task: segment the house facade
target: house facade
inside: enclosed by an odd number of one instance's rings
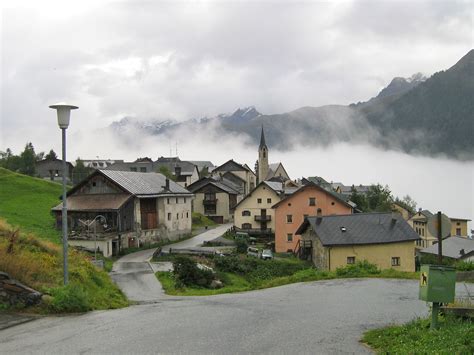
[[[182,187],[171,181],[161,174],[117,171],[107,170],[97,170],[86,179],[71,189],[67,195],[68,211],[69,243],[73,245],[89,248],[98,236],[100,251],[107,255],[116,254],[123,248],[164,240],[177,240],[191,233],[192,216],[191,211],[192,194]],[[61,217],[62,203],[52,209],[56,216],[58,229],[61,225]],[[98,221],[106,222],[97,226]],[[98,233],[91,233],[94,229]]]
[[[284,184],[277,182],[263,181],[253,191],[236,205],[234,215],[234,225],[237,230],[241,230],[250,234],[261,235],[273,235],[275,228],[275,218],[273,205],[278,202],[288,194],[292,193],[297,189],[291,188],[285,189]]]
[[[43,179],[59,182],[61,182],[63,174],[62,160],[58,159],[46,159],[36,162],[36,172],[39,177]],[[66,166],[67,170],[66,175],[66,183],[70,184],[72,180],[72,176],[74,167],[70,162],[66,162]]]
[[[301,235],[302,248],[300,253],[301,257],[311,260],[318,269],[331,270],[365,260],[376,265],[381,269],[393,268],[402,271],[415,271],[415,243],[420,237],[414,232],[403,218],[397,213],[360,213],[351,215],[331,216],[315,216],[306,218],[298,229],[296,233]]]
[[[211,219],[217,223],[226,223],[233,220],[234,209],[237,203],[237,197],[239,192],[235,190],[221,181],[217,181],[211,178],[203,178],[198,181],[188,186],[188,190],[193,193],[195,197],[193,201],[193,212],[197,212],[202,214]]]
[[[256,184],[256,176],[254,172],[245,164],[240,164],[232,160],[229,160],[223,164],[213,170],[211,174],[213,178],[218,180],[225,179],[231,181],[232,179],[234,183],[239,185],[239,189],[243,192],[243,195],[247,195],[255,188]]]
[[[298,245],[300,237],[295,232],[307,216],[315,216],[351,214],[354,208],[348,203],[341,199],[336,195],[313,183],[308,183],[277,203],[273,206],[275,218],[275,252],[294,252]]]

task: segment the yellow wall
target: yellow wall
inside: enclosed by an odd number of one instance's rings
[[[452,218],[451,221],[451,235],[454,236],[459,235],[464,237],[468,236],[468,233],[467,220],[461,220]],[[457,231],[458,228],[462,229],[461,230],[461,234],[458,234]]]
[[[330,270],[334,270],[338,267],[343,267],[347,265],[347,257],[354,256],[356,262],[359,261],[366,260],[376,265],[381,269],[387,269],[391,268],[402,271],[415,271],[415,241],[407,241],[407,242],[380,244],[332,247],[328,252],[329,254],[330,264],[329,266]],[[392,257],[400,257],[400,266],[392,266]]]
[[[255,221],[255,216],[260,215],[261,213],[261,209],[266,209],[266,215],[271,217],[271,221],[267,222],[267,228],[270,228],[273,232],[275,229],[275,225],[274,218],[275,220],[273,205],[280,201],[280,197],[271,189],[266,184],[261,184],[236,207],[234,215],[234,225],[238,228],[242,228],[242,224],[249,223],[252,225],[252,229],[257,229],[261,226],[260,222]],[[251,214],[250,216],[242,216],[242,211],[249,210]],[[260,203],[256,202],[259,198],[263,201]],[[267,203],[267,199],[271,199],[271,201]]]
[[[204,208],[203,201],[205,194],[203,193],[196,193],[193,202],[193,211],[200,213],[207,216],[222,216],[224,221],[227,222],[231,220],[232,216],[229,209],[229,194],[222,192],[220,193],[216,193],[216,197],[217,201],[216,206],[216,213],[212,214],[206,214]]]

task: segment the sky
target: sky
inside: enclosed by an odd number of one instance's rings
[[[365,101],[374,96],[396,76],[408,77],[417,72],[429,75],[452,66],[473,47],[473,2],[469,1],[171,1],[7,1],[1,5],[1,70],[0,151],[10,148],[18,154],[30,140],[38,151],[61,150],[60,135],[54,113],[48,106],[56,102],[65,101],[79,106],[79,110],[73,111],[68,136],[68,155],[71,159],[96,157],[134,160],[138,156],[156,157],[169,154],[170,141],[155,138],[132,137],[126,145],[106,129],[108,125],[126,116],[135,120],[164,119],[183,120],[233,112],[239,107],[254,106],[263,114],[282,113],[302,107]],[[474,217],[473,165],[380,151],[363,146],[349,149],[342,144],[319,151],[301,149],[274,155],[278,160],[289,159],[290,176],[324,175],[348,183],[391,182],[400,194],[409,191],[432,208],[448,203],[453,213]],[[239,137],[214,137],[214,141],[205,144],[194,137],[179,137],[179,155],[184,159],[212,160],[219,164],[231,158],[253,165],[257,153]],[[461,207],[447,197],[453,186],[464,190]],[[324,153],[325,161],[315,157],[314,166],[296,163],[296,156],[316,156]],[[442,185],[444,200],[437,205],[429,193]],[[409,168],[409,172],[388,174],[389,160],[400,169]],[[340,170],[335,161],[351,161],[350,167]],[[434,179],[430,190],[419,179],[423,176],[425,180]],[[437,165],[453,173],[448,176],[435,170]],[[365,166],[371,162],[363,174],[351,167]],[[408,175],[419,181],[406,181]]]

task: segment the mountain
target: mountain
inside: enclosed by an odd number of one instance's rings
[[[319,107],[303,107],[287,113],[268,115],[261,114],[252,106],[238,109],[231,114],[222,114],[215,117],[206,117],[178,123],[170,120],[150,120],[138,123],[128,118],[113,123],[112,127],[116,132],[125,134],[128,128],[134,128],[153,135],[167,134],[172,135],[183,129],[193,133],[214,129],[219,134],[229,133],[246,134],[254,144],[258,144],[261,126],[264,125],[267,144],[281,150],[288,150],[296,145],[315,146],[326,146],[337,142],[366,143],[386,149],[393,149],[415,154],[434,156],[442,155],[461,160],[474,160],[474,145],[472,141],[474,118],[474,50],[470,50],[461,60],[448,70],[439,72],[428,78],[419,73],[407,78],[395,78],[374,97],[367,101],[348,105],[330,105]]]

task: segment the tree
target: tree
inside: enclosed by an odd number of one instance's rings
[[[417,203],[408,195],[407,195],[402,198],[404,199],[399,199],[398,196],[395,200],[395,204],[396,203],[410,212],[410,214],[415,214],[416,212]]]
[[[173,175],[167,166],[162,165],[162,166],[159,167],[158,172],[162,174],[169,179],[173,181],[176,181],[176,176]]]
[[[27,143],[23,152],[21,153],[20,158],[20,165],[19,169],[20,173],[27,175],[34,176],[36,171],[36,156],[34,148],[31,142]]]
[[[393,198],[392,198],[390,190],[388,186],[383,187],[379,184],[375,185],[371,185],[367,193],[367,199],[368,207],[369,211],[374,212],[388,212],[392,211]]]
[[[368,210],[368,205],[366,197],[364,194],[359,194],[355,188],[353,184],[351,190],[352,193],[350,197],[350,201],[354,202],[357,206],[357,209],[362,210],[360,211],[367,212]]]
[[[80,182],[86,178],[90,174],[92,169],[85,166],[82,160],[78,157],[76,160],[76,162],[72,175],[72,180],[73,184],[76,184]]]
[[[58,159],[57,155],[52,148],[49,153],[44,156],[44,159],[52,160],[56,160]]]

